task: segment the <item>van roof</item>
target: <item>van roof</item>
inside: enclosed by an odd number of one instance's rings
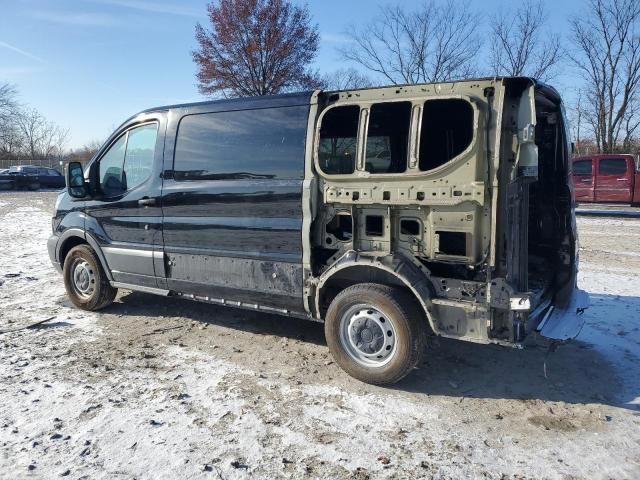
[[[200,102],[194,102],[161,106],[144,110],[138,113],[149,113],[174,109],[212,107],[213,110],[237,110],[257,108],[269,108],[300,105],[309,103],[314,90],[262,96],[243,97],[228,99],[207,100]],[[530,77],[493,76],[495,77],[486,77],[466,78],[437,82],[410,84],[401,84],[383,85],[353,89],[331,90],[325,90],[321,93],[330,94],[340,92],[354,92],[367,90],[391,88],[402,88],[416,86],[443,84],[450,84],[464,82],[500,80],[508,80],[520,82],[531,82],[539,88],[545,89],[558,95],[554,88],[540,81]]]
[[[211,107],[214,110],[239,110],[257,108],[271,108],[302,105],[309,103],[313,91],[305,91],[291,93],[263,96],[244,97],[229,99],[221,99],[187,103],[167,105],[144,110],[139,113],[147,113],[175,109]]]

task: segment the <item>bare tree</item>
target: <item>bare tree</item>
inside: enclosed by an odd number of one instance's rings
[[[15,123],[11,121],[7,121],[4,125],[0,124],[0,156],[8,158],[14,158],[22,152],[24,144],[24,138],[21,132]]]
[[[17,90],[9,84],[0,84],[0,156],[16,160],[21,158],[33,160],[38,159],[49,159],[50,166],[57,156],[59,160],[64,153],[69,134],[69,129],[62,129],[54,123],[48,120],[41,114],[37,110],[23,107],[17,103]]]
[[[57,127],[54,138],[55,154],[58,161],[60,162],[64,160],[67,145],[69,140],[69,136],[70,130],[59,127]]]
[[[382,77],[393,84],[407,83],[435,82],[468,76],[475,73],[475,58],[481,46],[481,40],[478,32],[479,24],[477,15],[470,10],[468,1],[449,0],[443,4],[437,4],[433,0],[422,3],[416,10],[409,10],[399,6],[390,6],[382,7],[378,15],[367,25],[359,29],[354,27],[346,34],[351,40],[348,46],[339,50],[343,57]]]
[[[22,136],[27,156],[32,160],[40,158],[45,159],[52,159],[54,153],[56,148],[56,142],[60,129],[54,123],[49,121],[35,109],[26,109],[19,112],[15,117],[16,125]]]
[[[31,160],[38,158],[40,145],[43,137],[43,126],[46,122],[46,120],[36,109],[26,109],[18,114],[16,117],[16,123],[24,139],[25,147],[27,150],[27,154]]]
[[[569,119],[569,124],[571,128],[571,136],[576,148],[575,153],[579,155],[583,153],[579,150],[582,138],[585,112],[585,96],[583,90],[579,89],[574,101],[570,104],[568,104],[567,112]]]
[[[56,144],[55,142],[58,131],[58,127],[54,123],[44,120],[41,126],[41,139],[39,149],[42,159],[48,159],[50,168],[52,165],[53,159],[56,149]]]
[[[317,85],[314,73],[307,69],[317,52],[319,43],[319,33],[317,25],[312,25],[308,8],[296,6],[288,0],[219,0],[219,4],[209,3],[208,8],[211,31],[207,30],[199,24],[196,25],[196,39],[200,48],[191,54],[199,69],[197,75],[200,92],[204,94],[220,94],[224,96],[244,96],[273,94],[292,89]]]
[[[557,75],[557,68],[564,56],[559,35],[544,29],[548,17],[541,0],[524,0],[520,6],[514,11],[501,11],[491,17],[490,24],[490,62],[493,73],[497,75],[528,76],[547,81]]]
[[[17,94],[16,88],[6,82],[0,85],[0,152],[3,156],[10,155],[14,152],[19,145],[19,134],[15,126],[13,117],[14,117],[18,107],[16,98]]]
[[[320,86],[326,90],[344,90],[369,87],[373,85],[373,83],[371,79],[354,68],[348,68],[346,69],[339,69],[333,72],[323,75],[320,79]]]
[[[625,129],[633,131],[637,128],[635,117],[633,105],[638,94],[638,85],[640,81],[640,39],[636,31],[640,14],[640,0],[588,0],[587,7],[581,16],[571,19],[571,28],[577,50],[570,56],[584,76],[592,106],[585,111],[587,123],[593,128],[593,133],[599,150],[605,153],[613,152],[619,147],[620,135],[625,135]]]
[[[18,106],[16,96],[17,98],[17,91],[14,86],[7,83],[2,83],[0,86],[0,125],[7,120],[9,116],[13,114]]]
[[[82,146],[81,148],[73,150],[68,153],[67,158],[70,161],[77,161],[83,163],[88,162],[98,151],[102,145],[103,142],[96,140],[94,140]]]

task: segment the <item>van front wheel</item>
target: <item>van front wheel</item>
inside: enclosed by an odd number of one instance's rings
[[[84,310],[95,311],[103,308],[111,304],[115,298],[117,290],[110,285],[105,273],[93,249],[89,245],[84,244],[71,248],[64,261],[63,273],[65,288],[68,296],[74,305]]]
[[[325,337],[330,350],[337,364],[350,375],[364,382],[379,385],[392,384],[404,378],[420,361],[425,344],[425,326],[419,307],[413,298],[400,289],[383,285],[367,283],[354,285],[344,290],[335,297],[328,310],[325,320]]]

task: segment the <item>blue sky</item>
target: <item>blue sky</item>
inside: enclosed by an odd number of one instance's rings
[[[0,82],[8,81],[18,88],[21,102],[38,109],[49,119],[70,130],[70,147],[77,147],[92,140],[104,140],[113,129],[126,118],[140,110],[164,104],[204,100],[197,90],[194,65],[190,53],[195,47],[194,28],[197,21],[206,24],[206,0],[0,0]],[[378,4],[389,3],[363,0],[310,0],[308,4],[321,33],[321,47],[315,66],[325,73],[346,66],[339,58],[335,48],[345,41],[344,33],[354,23],[363,23],[374,15]],[[550,29],[566,33],[568,16],[579,12],[584,0],[545,1],[550,16]],[[473,0],[472,7],[477,11],[487,14],[511,2],[499,0]],[[570,95],[574,85],[570,68],[566,68],[556,82],[565,95]],[[400,0],[392,3],[407,5],[418,4],[418,0]]]

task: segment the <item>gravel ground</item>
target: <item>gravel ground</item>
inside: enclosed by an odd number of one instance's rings
[[[631,479],[640,478],[640,296],[640,219],[580,218],[581,252],[581,286],[590,292],[592,300],[580,338],[547,357],[548,379],[542,373],[546,350],[533,346],[519,350],[436,339],[430,343],[423,365],[394,388],[372,387],[350,378],[333,363],[324,342],[322,326],[312,322],[121,291],[115,304],[99,315],[74,309],[64,295],[62,280],[49,263],[45,245],[55,196],[54,192],[0,192],[0,330],[12,329],[52,317],[43,327],[0,334],[0,477],[5,478],[300,478],[348,478]]]

